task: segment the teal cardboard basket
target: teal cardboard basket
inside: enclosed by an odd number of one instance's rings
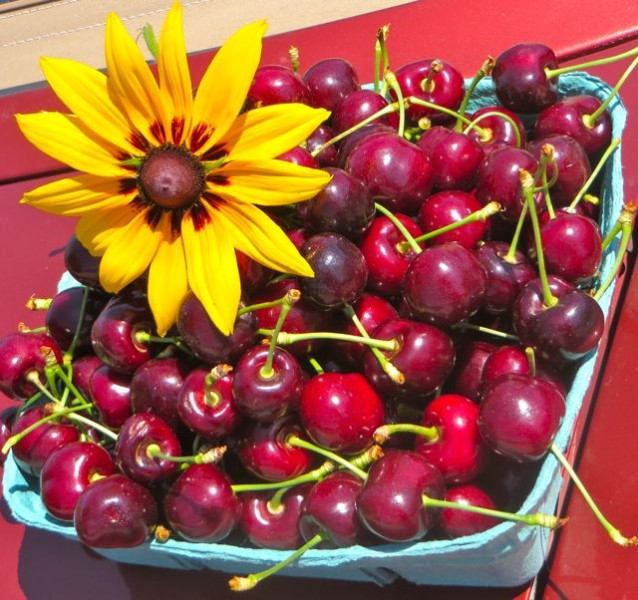
[[[514,586],[526,583],[538,573],[547,555],[550,539],[550,530],[514,523],[502,523],[485,532],[457,539],[339,549],[315,549],[309,551],[295,563],[282,571],[281,575],[389,583],[398,577],[423,585]],[[99,554],[115,561],[168,568],[221,571],[239,575],[258,571],[273,565],[290,554],[286,552],[256,549],[225,544],[197,544],[172,539],[162,544],[152,542],[133,549],[97,550]],[[37,493],[37,481],[24,475],[9,455],[3,475],[4,496],[15,518],[26,525],[78,539],[72,525],[65,525],[48,516]],[[555,441],[563,451],[567,448],[587,394],[591,395],[596,363],[602,348],[581,363],[567,397],[565,416]],[[558,462],[549,454],[543,461],[536,483],[519,510],[523,513],[555,513],[563,479]],[[620,213],[623,202],[623,184],[621,168],[621,148],[617,148],[604,171],[601,217],[603,235],[611,228]],[[564,94],[592,94],[603,100],[612,90],[607,84],[587,74],[576,73],[560,76],[560,91]],[[620,138],[626,121],[626,111],[617,97],[609,107],[613,125],[613,138]],[[495,99],[490,79],[479,84],[471,110],[495,103]],[[617,242],[613,242],[605,252],[601,268],[602,280],[609,273],[616,257]],[[608,320],[611,311],[614,283],[599,302]]]

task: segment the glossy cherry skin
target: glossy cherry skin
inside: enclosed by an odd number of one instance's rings
[[[314,277],[305,277],[300,280],[303,294],[323,308],[337,308],[347,304],[352,304],[364,291],[368,276],[368,268],[361,250],[352,242],[340,234],[328,232],[312,236],[301,248],[301,254],[308,262],[314,272]]]
[[[387,320],[377,327],[371,334],[372,338],[384,340],[396,340],[397,348],[393,351],[382,352],[405,377],[405,383],[394,382],[381,367],[376,357],[371,353],[367,353],[364,358],[364,373],[375,389],[384,395],[410,397],[424,397],[434,391],[446,381],[454,366],[455,352],[452,340],[445,332],[429,324],[399,318]]]
[[[77,441],[58,448],[47,459],[40,474],[40,495],[43,503],[49,513],[60,520],[73,521],[74,510],[80,495],[98,477],[106,477],[116,473],[116,468],[113,460],[107,450],[100,446],[91,442]]]
[[[4,446],[11,436],[11,428],[17,411],[17,407],[13,406],[0,411],[0,448]],[[8,454],[0,453],[0,466],[2,466],[6,460]]]
[[[526,284],[537,276],[536,271],[527,257],[521,252],[517,250],[511,260],[509,256],[510,243],[495,241],[489,241],[475,249],[475,254],[487,273],[487,285],[481,308],[488,313],[495,314],[505,313],[511,309],[520,292]]]
[[[303,430],[294,416],[284,416],[271,423],[248,422],[238,431],[234,449],[244,468],[257,477],[267,481],[284,481],[298,476],[308,471],[312,466],[314,457],[308,450],[287,444],[288,437],[292,435],[304,438]]]
[[[505,107],[517,113],[531,114],[537,113],[558,101],[558,78],[548,78],[545,69],[554,69],[559,66],[554,52],[548,47],[541,44],[531,43],[526,43],[514,46],[504,51],[497,59],[492,72],[497,98]]]
[[[336,134],[342,133],[358,124],[362,121],[388,106],[388,101],[380,94],[372,90],[364,89],[360,89],[352,92],[337,105],[331,117],[332,128]],[[398,127],[398,114],[394,112],[378,119],[379,122],[386,124],[395,129]]]
[[[15,444],[12,449],[15,460],[22,470],[38,477],[48,457],[57,449],[79,440],[80,432],[78,428],[67,422],[49,421],[41,424]],[[18,415],[13,424],[11,432],[12,436],[17,434],[39,421],[50,414],[45,408],[37,406],[28,409]]]
[[[281,65],[264,65],[257,68],[255,75],[247,94],[246,101],[246,108],[249,109],[283,103],[298,103],[308,104],[309,98],[309,91],[302,78],[288,67]]]
[[[471,535],[485,531],[497,525],[500,521],[494,517],[452,508],[445,508],[440,511],[438,529],[445,537],[454,539],[459,537]],[[489,494],[476,484],[470,483],[450,487],[446,490],[445,500],[467,506],[477,506],[493,510],[498,508]]]
[[[368,273],[367,289],[382,296],[389,297],[396,296],[401,292],[401,288],[405,274],[410,263],[417,254],[411,247],[405,244],[405,238],[392,221],[387,216],[378,216],[373,222],[360,243],[361,250],[368,266]],[[395,217],[407,230],[414,238],[422,234],[420,227],[409,216],[396,212]]]
[[[147,486],[155,485],[172,478],[179,472],[179,463],[162,458],[149,456],[147,452],[148,448],[151,444],[158,445],[163,454],[171,456],[178,456],[182,455],[180,442],[171,427],[159,417],[149,412],[133,414],[121,427],[115,446],[116,464],[126,475]]]
[[[289,414],[296,409],[300,401],[304,378],[300,365],[295,357],[282,348],[275,347],[273,355],[272,369],[270,373],[263,372],[269,353],[269,346],[259,345],[248,350],[239,361],[234,372],[233,389],[235,404],[239,412],[255,421],[264,422],[270,422],[285,414]]]
[[[420,148],[394,133],[377,133],[364,138],[351,150],[345,165],[345,170],[355,177],[363,181],[376,201],[395,213],[415,214],[432,190],[434,172],[431,162]]]
[[[459,190],[445,190],[431,195],[422,206],[418,214],[418,222],[425,234],[432,232],[457,222],[469,216],[482,208],[482,204],[472,194]],[[469,249],[473,248],[485,237],[489,227],[489,220],[477,220],[431,238],[428,242],[429,245],[438,245],[450,242],[456,242]]]
[[[44,333],[24,332],[14,332],[0,338],[0,392],[15,400],[25,400],[37,391],[37,387],[29,381],[27,376],[37,375],[41,383],[45,384],[44,370],[46,363],[42,351],[53,356],[58,364],[62,364],[62,354],[56,342],[48,335]]]
[[[153,495],[142,485],[121,474],[116,474],[96,481],[87,487],[78,500],[74,514],[74,525],[79,538],[85,544],[94,548],[128,548],[138,546],[149,539],[158,521],[158,507]]]
[[[318,164],[307,149],[301,147],[301,146],[297,146],[276,157],[279,160],[285,161],[297,165],[310,168],[319,168]]]
[[[556,169],[558,174],[555,183],[549,188],[552,201],[556,207],[564,206],[569,204],[587,181],[591,173],[590,162],[583,148],[575,139],[565,135],[556,134],[534,139],[528,143],[527,149],[538,159],[545,145],[550,145],[553,149],[553,156],[557,166],[548,163],[547,176],[550,181]]]
[[[443,499],[445,484],[439,471],[424,457],[416,452],[390,449],[370,467],[367,479],[359,495],[357,507],[359,516],[369,530],[383,539],[393,542],[415,541],[423,537],[436,523],[439,511],[424,506],[423,495],[434,498]]]
[[[486,154],[503,146],[524,147],[526,140],[526,133],[524,125],[515,113],[501,106],[488,106],[480,109],[471,115],[471,120],[476,123],[480,129],[474,128],[467,132],[467,136],[479,143]]]
[[[341,169],[335,168],[324,169],[332,176],[331,181],[315,196],[306,203],[307,209],[304,219],[305,226],[312,231],[317,233],[330,231],[341,234],[350,239],[355,240],[359,239],[368,228],[375,215],[374,202],[370,193],[363,182]]]
[[[131,373],[142,364],[151,358],[152,352],[149,345],[140,343],[136,339],[136,333],[141,331],[150,333],[154,331],[153,317],[147,302],[145,294],[135,287],[128,287],[109,301],[94,322],[91,333],[93,349],[96,355],[108,366],[123,373]]]
[[[333,111],[341,101],[351,93],[359,89],[359,77],[353,65],[346,60],[339,58],[328,58],[320,61],[312,65],[304,74],[303,79],[308,88],[310,96],[310,106],[318,107]]]
[[[479,143],[467,135],[439,126],[435,126],[424,132],[419,141],[418,145],[430,160],[434,171],[433,180],[433,187],[438,190],[468,190],[472,188],[475,182],[477,169],[485,157],[485,152]]]
[[[189,541],[212,543],[220,541],[227,537],[239,522],[241,511],[241,503],[233,491],[228,476],[214,463],[190,465],[170,487],[164,499],[164,512],[171,527],[179,536]]]
[[[602,103],[599,99],[590,95],[581,94],[565,97],[547,108],[537,116],[534,127],[534,136],[540,138],[555,134],[567,135],[575,139],[583,148],[590,159],[595,161],[598,156],[606,149],[611,140],[611,119],[609,114],[606,110],[598,117],[592,127],[587,124],[584,118],[596,112]]]
[[[102,364],[94,371],[89,383],[90,395],[100,416],[101,423],[113,429],[119,429],[132,414],[131,399],[131,375],[114,370],[106,365]]]
[[[318,126],[316,130],[306,139],[306,147],[311,154],[319,147],[334,137],[334,132],[331,127],[324,123]],[[338,149],[335,144],[331,144],[314,156],[317,163],[321,168],[330,167],[336,167],[338,162]]]
[[[487,284],[487,275],[482,265],[471,251],[454,241],[427,248],[413,260],[407,269],[403,283],[403,297],[415,317],[440,327],[450,326],[472,315],[481,307]]]
[[[423,436],[416,436],[414,450],[424,456],[439,469],[446,483],[465,483],[477,477],[486,467],[489,453],[480,435],[478,427],[479,406],[470,399],[456,394],[444,394],[430,401],[425,410],[420,424],[426,427],[435,427],[439,431],[435,440],[429,440]]]
[[[82,284],[92,288],[101,288],[99,281],[99,272],[100,258],[92,256],[89,252],[79,241],[75,235],[72,235],[65,246],[64,259],[64,263],[67,270],[76,280]]]
[[[484,368],[487,360],[498,347],[494,344],[480,340],[466,340],[459,348],[457,352],[457,358],[454,369],[445,386],[445,391],[467,397],[478,403],[482,389]]]
[[[85,355],[72,361],[73,384],[83,397],[91,400],[90,381],[95,371],[103,365],[100,359],[94,355]]]
[[[212,378],[208,385],[207,380],[211,372],[203,368],[195,368],[185,377],[177,398],[177,411],[182,422],[192,431],[208,439],[218,440],[233,434],[243,422],[243,418],[237,409],[232,391],[233,381],[233,375],[230,371],[223,373],[221,377]]]
[[[324,373],[312,377],[304,387],[299,408],[300,421],[308,436],[317,444],[338,453],[354,454],[364,450],[372,443],[372,433],[385,422],[385,408],[381,398],[364,376],[358,373]]]
[[[336,166],[344,168],[351,151],[366,137],[379,133],[393,134],[397,131],[389,126],[377,121],[374,121],[363,126],[349,134],[346,138],[337,143],[338,154]]]
[[[395,72],[396,77],[404,97],[412,96],[425,101],[454,110],[459,107],[464,95],[464,80],[459,71],[449,64],[439,60],[426,59],[414,62],[403,66]],[[406,110],[407,116],[413,121],[417,121],[424,116],[436,123],[449,120],[449,116],[433,108],[410,104]],[[390,95],[396,99],[392,89],[390,87]],[[427,86],[427,79],[431,74],[430,82]],[[438,70],[432,72],[433,68]],[[442,66],[439,70],[438,65]]]
[[[269,502],[273,494],[272,492],[243,492],[240,497],[242,506],[241,523],[242,530],[250,542],[257,547],[278,550],[294,550],[303,544],[304,540],[299,529],[299,521],[306,496],[311,486],[309,483],[292,487],[284,495],[280,505],[275,508]]]
[[[185,300],[180,308],[176,324],[179,333],[183,340],[197,357],[207,364],[214,365],[221,363],[234,364],[247,348],[251,347],[256,342],[258,322],[253,312],[245,312],[236,319],[233,331],[230,336],[223,335],[209,318],[202,304],[192,293]]]
[[[544,380],[523,374],[510,374],[501,376],[486,387],[480,407],[480,413],[478,423],[480,432],[486,444],[499,454],[522,462],[538,460],[544,456],[555,437],[565,412],[565,399],[554,386]]]
[[[299,524],[299,528],[304,540],[308,541],[316,535],[320,533],[326,534],[329,539],[328,545],[339,547],[348,547],[361,542],[364,535],[365,529],[357,514],[357,497],[363,485],[362,480],[351,473],[342,471],[333,473],[314,484],[308,493],[303,504]]]

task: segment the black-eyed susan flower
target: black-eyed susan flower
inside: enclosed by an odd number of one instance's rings
[[[25,194],[22,202],[51,213],[77,217],[76,235],[91,253],[101,257],[99,279],[105,290],[116,293],[148,270],[148,299],[160,334],[165,334],[175,321],[182,301],[191,290],[204,306],[213,323],[225,334],[232,332],[241,293],[235,249],[275,270],[310,277],[313,272],[283,231],[259,208],[294,203],[313,197],[330,179],[324,171],[297,166],[275,158],[302,142],[329,114],[297,103],[271,106],[240,113],[260,58],[265,21],[249,24],[233,34],[213,58],[194,95],[185,50],[181,7],[177,2],[168,14],[160,35],[156,78],[116,14],[109,15],[106,26],[106,74],[72,60],[43,58],[41,62],[46,80],[71,113],[51,112],[17,115],[18,125],[28,140],[45,153],[84,174],[52,182]]]

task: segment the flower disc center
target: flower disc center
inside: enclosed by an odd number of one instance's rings
[[[186,208],[199,199],[204,188],[205,174],[202,164],[191,154],[186,150],[177,146],[167,145],[152,150],[143,161],[139,171],[138,186],[145,199],[164,209],[175,209]]]

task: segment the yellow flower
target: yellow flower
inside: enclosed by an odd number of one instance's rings
[[[25,194],[21,202],[55,214],[79,217],[75,234],[93,255],[101,256],[99,279],[105,290],[116,293],[148,270],[148,299],[160,334],[164,335],[176,320],[180,305],[190,290],[201,301],[212,321],[225,334],[232,332],[241,292],[235,249],[275,270],[310,277],[313,271],[284,233],[259,207],[296,203],[314,196],[330,179],[325,172],[291,164],[274,158],[301,143],[330,113],[298,104],[275,105],[240,113],[260,58],[265,21],[253,23],[234,33],[212,59],[194,97],[184,43],[181,6],[175,2],[167,17],[160,36],[156,79],[138,47],[114,13],[107,18],[105,47],[107,74],[71,60],[43,58],[41,64],[47,81],[72,114],[53,112],[17,115],[18,124],[25,137],[43,152],[85,174],[47,184]]]

